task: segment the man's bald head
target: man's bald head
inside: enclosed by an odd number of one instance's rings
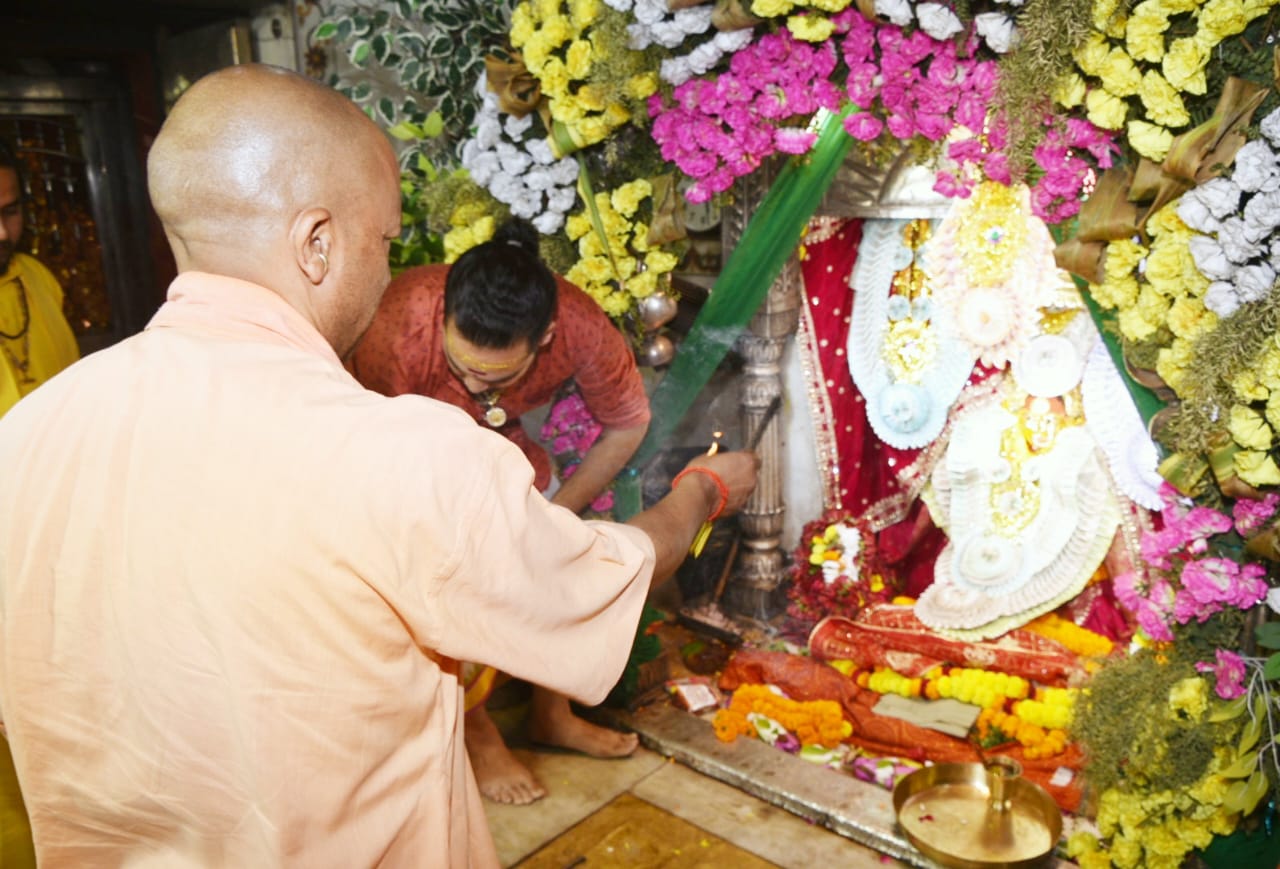
[[[353,103],[333,90],[294,73],[262,65],[241,65],[214,72],[195,83],[180,99],[165,122],[148,156],[148,182],[153,205],[173,243],[193,248],[185,253],[211,253],[207,248],[229,246],[241,249],[284,225],[296,210],[318,204],[341,204],[364,173],[389,147],[382,133]]]
[[[218,71],[198,81],[179,100],[162,127],[147,161],[151,201],[163,224],[181,272],[200,271],[247,280],[273,290],[309,319],[341,355],[349,349],[369,324],[388,279],[388,245],[400,229],[399,171],[387,137],[351,102],[336,92],[295,73],[261,65],[241,65]]]

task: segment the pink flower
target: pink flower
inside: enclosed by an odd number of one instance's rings
[[[1245,692],[1246,665],[1242,657],[1235,652],[1219,649],[1215,651],[1216,664],[1200,662],[1195,665],[1198,672],[1215,672],[1216,680],[1215,690],[1219,697],[1225,700],[1230,700],[1242,696]]]
[[[817,134],[799,128],[785,127],[778,129],[775,133],[775,141],[778,151],[792,155],[807,153],[817,139]]]
[[[1236,500],[1232,508],[1233,521],[1237,532],[1243,536],[1250,536],[1258,530],[1270,519],[1275,516],[1276,511],[1280,504],[1280,495],[1273,493],[1267,495],[1261,500],[1242,498]]]
[[[884,123],[878,118],[867,112],[858,112],[845,117],[843,124],[846,131],[851,137],[860,141],[872,141],[879,137],[884,128]]]

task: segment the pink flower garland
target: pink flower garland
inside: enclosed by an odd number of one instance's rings
[[[729,71],[715,78],[691,79],[673,90],[674,105],[666,106],[660,94],[650,98],[649,111],[654,120],[652,134],[665,160],[672,162],[694,182],[685,195],[690,202],[704,202],[732,186],[736,178],[754,172],[768,156],[776,153],[805,154],[816,140],[816,133],[785,123],[792,118],[808,118],[820,108],[838,109],[841,92],[828,80],[836,65],[835,45],[829,40],[816,46],[797,40],[786,29],[765,35],[732,56]]]
[[[1160,491],[1166,507],[1162,513],[1163,528],[1143,535],[1140,546],[1143,557],[1151,569],[1150,574],[1134,571],[1118,575],[1114,581],[1115,594],[1120,603],[1134,615],[1139,625],[1148,636],[1157,641],[1173,641],[1172,625],[1205,621],[1228,606],[1246,611],[1264,600],[1268,589],[1263,565],[1255,563],[1240,564],[1232,559],[1208,555],[1211,536],[1233,530],[1231,518],[1211,508],[1185,505],[1174,489],[1166,483]]]
[[[567,479],[577,470],[582,458],[600,436],[602,427],[591,414],[581,396],[573,391],[556,402],[549,411],[547,419],[540,431],[541,438],[549,443],[552,453],[563,460],[562,475]],[[590,505],[591,510],[600,513],[608,511],[614,505],[614,492],[610,489],[598,496]]]
[[[835,36],[815,46],[794,39],[786,29],[765,35],[732,56],[729,71],[715,78],[693,79],[674,89],[674,104],[668,107],[660,96],[651,97],[652,134],[666,159],[695,181],[685,196],[692,202],[705,202],[756,168],[773,153],[805,154],[812,145],[816,134],[785,123],[824,108],[834,111],[846,96],[858,109],[844,119],[845,132],[859,141],[873,142],[886,132],[902,142],[919,137],[931,142],[949,140],[943,152],[952,164],[939,170],[934,190],[950,197],[966,197],[984,179],[1010,184],[1012,175],[1005,152],[1008,126],[988,109],[998,101],[998,68],[995,61],[975,59],[977,41],[972,35],[963,43],[936,40],[920,28],[908,34],[895,25],[873,22],[851,7],[833,18]],[[1110,168],[1116,147],[1111,134],[1082,119],[1071,119],[1061,126],[1050,125],[1033,153],[1038,177],[1030,180],[1033,212],[1051,225],[1073,216],[1094,180],[1093,167]],[[829,80],[834,72],[845,80],[843,91]]]

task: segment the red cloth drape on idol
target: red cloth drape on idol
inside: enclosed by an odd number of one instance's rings
[[[862,219],[817,219],[806,236],[801,266],[805,296],[797,341],[815,433],[824,508],[829,515],[851,515],[865,520],[876,535],[878,563],[897,577],[898,591],[914,598],[933,581],[934,562],[948,539],[934,524],[919,495],[937,458],[942,438],[923,448],[899,449],[882,442],[872,430],[865,408],[865,398],[852,380],[846,349],[856,296],[849,285],[862,237]],[[962,401],[979,392],[992,371],[977,365]]]

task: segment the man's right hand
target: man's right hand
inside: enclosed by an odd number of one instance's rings
[[[740,510],[756,487],[760,460],[754,452],[740,451],[720,452],[714,455],[700,455],[691,460],[685,468],[704,467],[716,475],[725,485],[728,490],[728,500],[721,515],[732,515]],[[703,474],[689,474],[686,478],[705,477]],[[718,494],[714,504],[719,502]]]

